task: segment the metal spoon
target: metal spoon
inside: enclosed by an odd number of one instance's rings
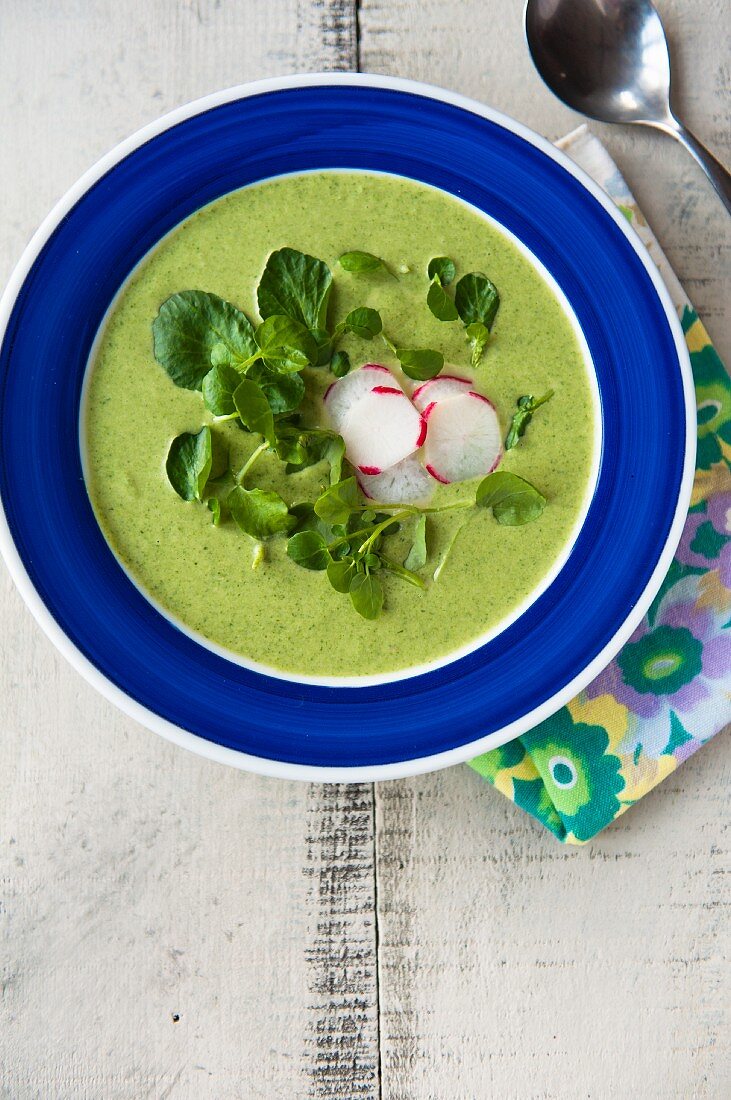
[[[539,74],[554,94],[572,109],[601,121],[611,123],[637,123],[662,130],[684,144],[702,168],[731,214],[731,174],[673,114],[670,104],[670,60],[667,42],[660,18],[650,0],[527,0],[525,11],[525,31],[529,49]]]

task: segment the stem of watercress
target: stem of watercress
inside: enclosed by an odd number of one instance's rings
[[[236,476],[236,481],[240,484],[242,483],[244,478],[248,472],[253,466],[260,456],[265,451],[269,448],[269,443],[265,441],[258,446],[250,456],[242,468]]]

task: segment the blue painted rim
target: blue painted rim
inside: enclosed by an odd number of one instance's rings
[[[441,98],[371,79],[327,78],[219,103],[170,126],[130,151],[86,190],[47,238],[15,296],[0,351],[0,490],[9,531],[22,568],[49,614],[83,659],[129,699],[163,722],[252,759],[310,769],[353,769],[356,777],[392,764],[470,755],[464,748],[493,733],[497,744],[534,714],[544,715],[616,641],[631,609],[645,605],[674,535],[688,473],[687,396],[676,331],[637,245],[570,168],[504,120],[486,117]],[[597,488],[583,529],[563,570],[551,586],[514,625],[475,652],[433,672],[379,686],[341,689],[289,682],[252,672],[213,653],[176,629],[148,603],[119,567],[96,524],[83,483],[78,445],[79,397],[89,349],[110,301],[133,267],[166,232],[201,206],[236,188],[280,173],[331,167],[396,172],[460,196],[502,223],[531,249],[565,292],[587,339],[597,373],[604,426],[603,453]]]

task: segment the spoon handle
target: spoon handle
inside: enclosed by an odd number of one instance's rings
[[[731,213],[731,174],[699,140],[681,123],[673,117],[668,125],[660,124],[659,128],[672,135],[686,147],[701,167],[719,195],[729,213]]]

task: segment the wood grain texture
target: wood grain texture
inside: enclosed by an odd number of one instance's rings
[[[724,1098],[731,1093],[728,1007],[722,982],[728,935],[728,744],[719,739],[586,849],[567,850],[465,768],[390,785],[319,788],[260,779],[217,766],[175,749],[118,713],[71,671],[38,630],[2,569],[0,583],[0,1095],[12,1100],[40,1097],[305,1100],[364,1096],[404,1100],[493,1098]],[[522,48],[519,0],[360,0],[267,0],[5,0],[0,6],[0,282],[49,207],[85,168],[123,136],[179,103],[226,85],[277,73],[356,67],[412,75],[476,95],[555,137],[576,122],[534,77]],[[729,224],[683,151],[654,135],[597,128],[609,143],[725,356],[731,361],[727,304]],[[727,29],[720,0],[662,3],[677,42],[678,90],[690,124],[729,160]]]
[[[378,1000],[374,842],[374,790],[372,784],[311,785],[309,795],[307,876],[310,881],[307,910],[311,920],[306,957],[309,969],[309,990],[313,1000],[308,1003],[304,1063],[310,1076],[311,1096],[317,1100],[374,1100],[379,1095]]]

